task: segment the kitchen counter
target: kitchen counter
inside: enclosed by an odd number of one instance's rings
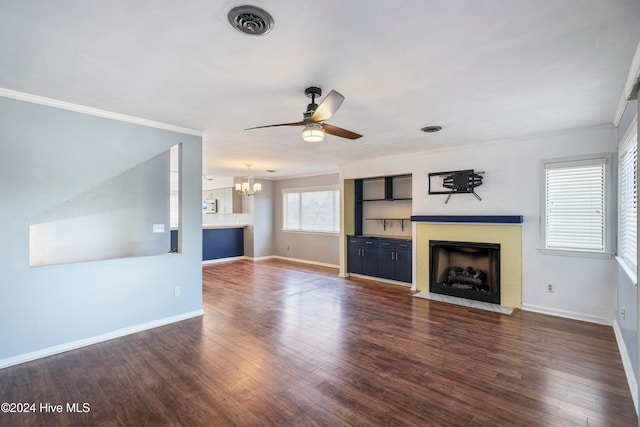
[[[203,224],[202,227],[204,229],[215,229],[234,228],[243,228],[247,226],[249,224]]]

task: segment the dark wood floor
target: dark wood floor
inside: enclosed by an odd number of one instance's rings
[[[0,414],[0,425],[53,425],[314,426],[634,426],[638,425],[612,328],[521,311],[509,316],[411,297],[409,289],[360,279],[341,279],[330,269],[272,260],[256,262],[238,261],[204,267],[204,316],[51,357],[0,370],[0,402],[89,403],[88,413],[37,414]]]

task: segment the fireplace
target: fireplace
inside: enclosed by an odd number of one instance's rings
[[[500,244],[434,240],[429,240],[429,269],[430,273],[429,288],[430,292],[497,304],[501,304],[500,281]]]

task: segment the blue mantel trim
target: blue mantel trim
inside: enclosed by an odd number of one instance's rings
[[[507,224],[519,224],[523,222],[523,215],[416,215],[411,217],[411,222],[423,222],[446,223],[484,223]]]

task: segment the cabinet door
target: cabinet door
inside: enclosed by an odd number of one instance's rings
[[[225,188],[221,191],[223,192],[221,201],[222,205],[220,212],[223,213],[231,213],[232,209],[232,203],[231,188]]]
[[[382,278],[390,279],[395,280],[396,276],[396,268],[395,253],[396,253],[393,249],[386,247],[378,247],[378,276]]]
[[[362,274],[373,276],[378,276],[378,251],[376,247],[372,247],[362,246]]]
[[[203,200],[211,200],[215,198],[213,194],[213,190],[207,190],[203,192]]]
[[[395,280],[411,283],[412,281],[412,255],[410,250],[398,250],[394,253],[396,253],[395,271],[396,275]]]
[[[361,248],[359,244],[348,243],[348,249],[347,268],[348,272],[353,273],[362,274],[362,265]]]

